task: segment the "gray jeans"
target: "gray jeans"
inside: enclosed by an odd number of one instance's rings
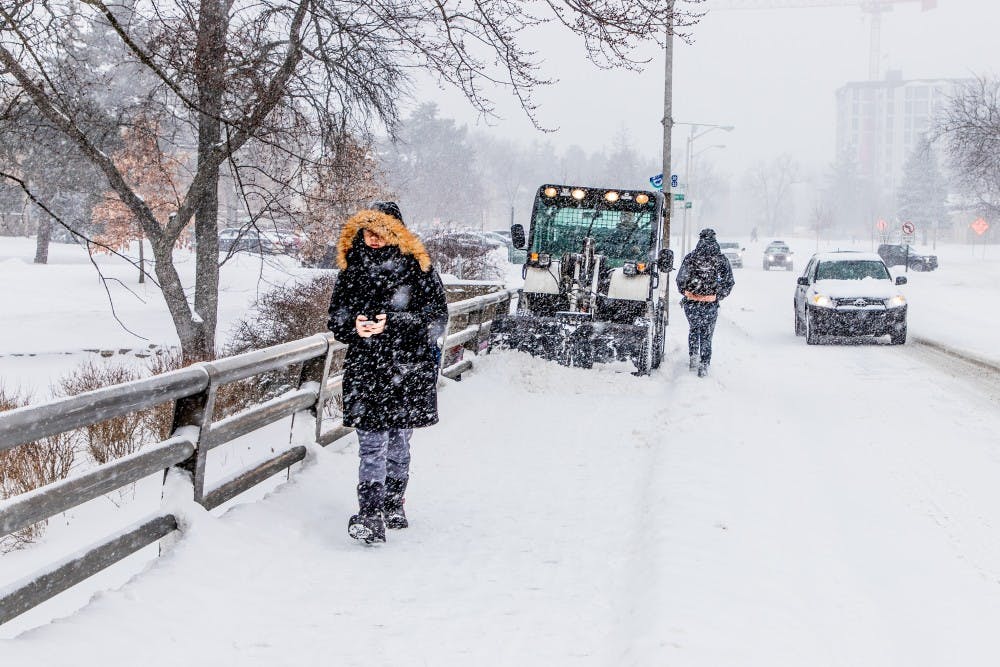
[[[385,431],[356,431],[359,441],[360,464],[359,469],[359,483],[372,482],[384,483],[386,478],[404,479],[408,477],[410,459],[409,442],[413,429],[392,429]]]

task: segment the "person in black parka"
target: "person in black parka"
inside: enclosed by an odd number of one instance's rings
[[[722,253],[713,229],[707,228],[700,231],[698,245],[683,259],[676,278],[677,287],[683,296],[681,304],[689,323],[689,369],[696,370],[699,377],[706,377],[712,354],[712,339],[718,315],[719,303],[731,293],[735,283],[731,266],[728,260]]]
[[[350,518],[348,530],[351,537],[368,542],[385,541],[385,528],[405,528],[408,524],[403,508],[403,498],[409,479],[409,440],[414,428],[429,426],[438,422],[436,389],[442,339],[448,322],[447,304],[443,285],[421,241],[404,226],[398,206],[392,202],[377,202],[348,219],[337,246],[337,264],[340,269],[331,298],[328,327],[338,340],[348,345],[343,377],[344,425],[357,428],[360,458],[358,493],[359,513]]]

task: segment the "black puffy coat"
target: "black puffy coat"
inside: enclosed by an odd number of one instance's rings
[[[684,294],[687,289],[688,277],[691,271],[691,265],[697,258],[706,258],[715,265],[717,284],[716,296],[720,301],[730,295],[735,283],[732,268],[727,258],[722,253],[718,242],[713,238],[702,238],[698,242],[694,250],[684,257],[676,277],[676,284],[680,293]]]
[[[368,431],[423,427],[438,422],[436,387],[440,354],[437,342],[447,327],[447,305],[443,286],[420,240],[395,219],[380,212],[365,210],[352,217],[345,227],[338,245],[338,264],[341,268],[331,298],[328,327],[338,340],[348,344],[343,383],[344,424]],[[388,315],[383,333],[366,338],[359,336],[355,328],[355,318],[361,313],[373,321],[380,312]],[[374,230],[388,242],[385,247],[374,249],[364,243],[362,229]]]

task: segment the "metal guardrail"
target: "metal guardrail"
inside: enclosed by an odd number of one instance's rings
[[[327,333],[223,359],[195,364],[183,369],[66,398],[0,413],[0,452],[171,401],[175,404],[170,438],[123,458],[97,467],[79,476],[57,482],[0,502],[0,538],[169,468],[178,468],[190,474],[194,500],[211,510],[305,458],[306,446],[291,444],[295,419],[312,419],[316,443],[325,446],[354,431],[337,420],[325,431],[322,416],[325,405],[342,390],[341,366],[346,346]],[[43,568],[26,578],[0,589],[0,625],[178,529],[173,515],[163,514],[103,540],[70,559]],[[451,359],[440,373],[455,380],[472,367],[472,360],[461,358],[464,351],[483,352],[495,312],[506,312],[516,291],[504,290],[450,304],[448,333],[444,342],[444,359]],[[255,465],[213,489],[205,491],[205,463],[210,450],[289,416],[293,417],[288,449]],[[219,386],[301,364],[299,387],[279,397],[218,421],[212,419]]]

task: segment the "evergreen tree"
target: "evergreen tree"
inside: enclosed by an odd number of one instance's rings
[[[921,233],[923,243],[927,243],[929,231],[945,225],[947,212],[945,203],[949,191],[932,147],[926,140],[920,142],[908,158],[904,166],[903,182],[897,191],[897,216],[901,222],[906,221],[912,222]]]
[[[446,228],[479,227],[482,221],[484,207],[484,190],[478,174],[475,150],[468,139],[468,129],[464,126],[458,126],[454,120],[439,117],[436,104],[426,103],[417,108],[412,115],[400,124],[395,141],[384,146],[381,162],[386,170],[389,187],[396,195],[408,224],[441,226]]]
[[[843,236],[868,238],[877,216],[871,187],[861,178],[858,165],[851,151],[846,150],[841,152],[830,166],[827,174],[819,209],[824,211],[823,223],[829,236]]]

